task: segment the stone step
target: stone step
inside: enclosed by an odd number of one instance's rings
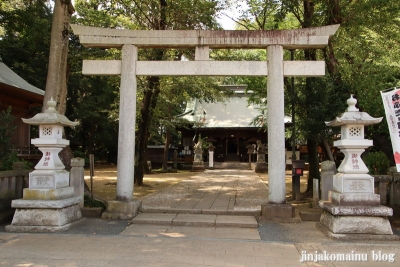
[[[143,213],[171,213],[176,214],[180,213],[185,214],[203,214],[224,215],[249,216],[253,216],[258,217],[261,215],[261,210],[236,210],[204,209],[191,209],[169,208],[155,208],[145,207],[141,207],[140,206],[139,211]]]
[[[258,224],[256,218],[253,216],[222,215],[208,214],[194,214],[172,213],[141,213],[130,221],[134,224],[147,224],[162,225],[183,226],[206,227],[220,227],[253,228],[257,228]]]

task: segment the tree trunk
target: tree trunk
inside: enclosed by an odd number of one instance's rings
[[[162,168],[165,172],[168,169],[167,162],[168,161],[169,149],[171,138],[171,132],[168,126],[166,128],[166,134],[164,150],[163,161]],[[171,105],[168,105],[168,120],[171,121],[171,109],[172,111]]]
[[[163,162],[162,168],[165,172],[168,168],[167,164],[169,152],[170,139],[171,135],[170,131],[167,126],[166,132],[166,136],[164,149]]]
[[[66,94],[67,57],[68,53],[69,33],[69,27],[71,16],[75,12],[70,0],[65,1],[61,0],[56,0],[55,2],[53,15],[49,61],[44,100],[42,110],[43,112],[48,108],[47,103],[52,97],[59,105],[57,109],[61,108],[62,114],[65,114],[65,104],[66,96],[62,96],[62,94]],[[62,100],[62,103],[59,101]]]
[[[328,141],[324,136],[322,139],[322,141],[324,149],[324,150],[327,156],[330,161],[334,161],[334,158],[330,147]]]
[[[134,180],[136,185],[142,185],[143,183],[144,172],[146,163],[146,153],[147,143],[148,137],[149,125],[152,115],[152,111],[156,105],[158,96],[160,92],[160,78],[152,76],[147,78],[148,84],[148,88],[145,93],[142,103],[141,113],[141,117],[138,129],[138,134],[136,150],[135,157],[135,163],[137,162],[135,169]],[[159,0],[160,8],[160,17],[159,24],[155,26],[156,30],[166,30],[166,12],[167,2],[164,0]],[[155,55],[153,60],[162,60],[164,54],[164,50],[155,50]]]
[[[307,144],[309,160],[309,174],[307,184],[307,188],[305,193],[309,193],[313,191],[313,179],[315,178],[320,179],[319,166],[318,154],[317,150],[318,148],[318,144],[316,139],[307,139]]]
[[[148,136],[148,131],[150,122],[152,115],[152,111],[155,107],[160,90],[159,77],[148,77],[148,88],[145,93],[142,103],[141,113],[141,117],[138,129],[138,135],[136,152],[137,164],[135,171],[135,184],[139,185],[139,186],[143,184],[144,171],[144,167],[146,163],[146,152]]]
[[[70,0],[65,1],[61,0],[55,0],[51,33],[51,38],[49,58],[48,71],[46,83],[45,93],[42,110],[43,113],[48,108],[47,103],[51,98],[57,102],[58,106],[57,110],[59,114],[65,114],[66,106],[67,84],[67,64],[70,22],[71,16],[75,11]],[[73,153],[68,145],[59,154],[60,158],[68,171],[71,167],[70,162],[73,157]]]

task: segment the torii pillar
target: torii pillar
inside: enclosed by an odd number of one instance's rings
[[[333,25],[322,27],[277,31],[222,31],[198,30],[176,31],[172,30],[152,31],[123,30],[99,28],[76,25],[71,25],[75,34],[79,36],[81,44],[87,47],[110,48],[122,48],[122,60],[84,60],[82,73],[86,75],[121,75],[120,114],[118,149],[117,197],[115,201],[109,201],[107,210],[102,216],[106,218],[123,219],[134,217],[141,203],[133,199],[133,187],[135,140],[136,76],[255,76],[268,77],[267,89],[268,109],[268,156],[269,168],[268,204],[261,207],[263,217],[270,218],[294,218],[294,208],[286,203],[285,168],[284,109],[284,77],[316,77],[325,75],[325,61],[283,61],[283,49],[314,49],[326,47],[330,38],[337,30],[340,25]],[[196,50],[194,61],[137,61],[137,53],[138,48],[155,48],[159,49],[172,48],[191,48]],[[268,61],[215,61],[209,60],[209,49],[239,49],[267,49]]]
[[[138,48],[134,45],[124,45],[122,49],[121,74],[120,91],[119,122],[118,147],[118,157],[117,172],[118,176],[117,185],[116,200],[111,201],[107,201],[107,207],[106,211],[102,213],[102,218],[107,219],[131,219],[136,216],[141,205],[141,200],[133,200],[135,151],[135,130],[136,108],[137,79],[136,74],[136,63],[138,56]]]

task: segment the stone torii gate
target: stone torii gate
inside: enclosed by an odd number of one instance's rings
[[[125,219],[134,217],[140,204],[133,200],[135,139],[136,96],[137,82],[136,76],[268,76],[267,86],[268,142],[269,181],[268,192],[268,206],[273,207],[268,211],[278,217],[283,213],[288,210],[285,206],[285,171],[284,106],[284,84],[283,77],[315,77],[325,75],[325,61],[283,61],[283,49],[316,49],[326,47],[329,39],[337,30],[339,25],[302,29],[275,31],[221,31],[199,30],[163,30],[157,31],[108,29],[76,25],[71,25],[74,33],[79,36],[80,43],[86,47],[109,48],[122,48],[122,60],[83,60],[83,75],[121,75],[119,121],[117,181],[116,201],[109,201],[105,217]],[[195,61],[138,61],[138,48],[195,48]],[[209,49],[267,49],[267,61],[217,61],[209,60]]]

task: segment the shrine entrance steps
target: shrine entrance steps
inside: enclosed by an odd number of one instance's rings
[[[228,227],[241,228],[257,228],[258,224],[255,216],[224,215],[208,214],[196,214],[194,213],[190,214],[184,213],[142,213],[135,217],[132,221],[133,224],[151,224],[156,225],[179,226],[206,227],[224,228]]]
[[[228,161],[224,162],[214,162],[214,169],[239,170],[247,170],[251,169],[248,167],[250,166],[248,162],[231,161]],[[255,163],[253,163],[252,162],[251,167],[254,171],[255,165]],[[206,169],[207,168],[209,167],[208,162],[205,162]]]

